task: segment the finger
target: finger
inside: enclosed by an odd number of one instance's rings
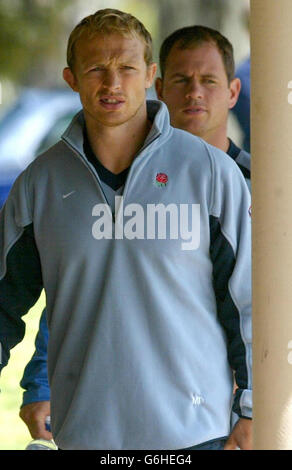
[[[41,430],[37,432],[32,437],[35,439],[39,439],[52,440],[53,438],[52,434],[49,432],[45,430]]]
[[[253,450],[252,444],[252,440],[250,439],[244,439],[242,444],[241,446],[241,450]]]
[[[230,437],[225,444],[223,451],[224,450],[235,450],[237,447],[237,443],[233,437]]]
[[[49,440],[53,439],[52,433],[46,430],[45,425],[45,418],[44,416],[43,420],[37,419],[39,420],[34,419],[27,423],[27,425],[30,431],[31,435],[34,439],[38,439],[41,438]]]

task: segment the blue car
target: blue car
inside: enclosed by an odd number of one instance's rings
[[[2,118],[0,122],[0,209],[4,203],[14,181],[17,177],[36,156],[58,141],[61,135],[68,125],[73,117],[81,108],[79,96],[69,89],[39,89],[31,88],[23,91],[17,101],[13,106]]]

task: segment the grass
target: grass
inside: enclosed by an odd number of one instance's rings
[[[23,450],[32,438],[25,424],[19,417],[19,411],[22,400],[22,395],[23,391],[19,384],[23,374],[24,368],[34,352],[34,343],[36,334],[38,330],[39,321],[42,310],[45,304],[45,297],[43,293],[39,300],[26,316],[23,318],[26,324],[26,332],[23,341],[11,350],[11,356],[8,364],[2,371],[0,381],[0,387],[1,391],[0,396],[0,450]]]

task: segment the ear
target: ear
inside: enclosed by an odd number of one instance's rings
[[[151,63],[147,68],[146,88],[147,89],[151,87],[153,83],[154,79],[157,69],[157,64],[155,63]]]
[[[163,88],[163,82],[161,78],[157,78],[155,82],[155,86],[157,97],[159,100],[163,100],[162,92]]]
[[[63,71],[63,77],[64,79],[72,89],[74,91],[78,92],[79,90],[78,86],[77,81],[74,74],[70,68],[69,67],[65,67]]]
[[[229,109],[233,108],[237,102],[241,88],[241,82],[239,78],[234,78],[230,83],[229,88],[230,92]]]

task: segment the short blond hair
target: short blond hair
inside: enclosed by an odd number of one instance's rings
[[[90,36],[99,33],[106,34],[117,33],[126,36],[139,37],[143,42],[145,46],[144,57],[147,66],[153,62],[152,51],[152,39],[150,34],[139,20],[130,14],[121,11],[116,9],[106,8],[108,9],[99,10],[93,14],[86,17],[78,23],[71,33],[69,37],[67,49],[67,63],[71,70],[73,69],[75,57],[74,56],[74,49],[77,41],[85,34]]]

